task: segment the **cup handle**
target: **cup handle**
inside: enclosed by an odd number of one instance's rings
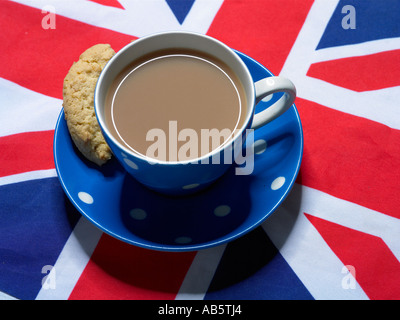
[[[277,101],[272,105],[264,110],[254,115],[253,122],[251,128],[256,129],[261,127],[265,125],[281,115],[290,108],[294,101],[296,97],[296,89],[293,83],[288,79],[283,77],[277,76],[269,77],[260,80],[255,83],[255,104],[257,104],[268,95],[278,92],[284,92],[284,95]]]

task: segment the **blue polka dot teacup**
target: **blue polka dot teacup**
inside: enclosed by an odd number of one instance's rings
[[[208,36],[190,32],[177,31],[154,34],[131,42],[114,55],[104,68],[97,82],[94,99],[95,113],[103,134],[114,155],[128,173],[144,185],[161,193],[178,195],[191,193],[204,189],[226,172],[232,165],[236,165],[235,174],[242,175],[251,174],[254,168],[253,131],[262,127],[281,115],[293,104],[296,96],[296,89],[291,81],[282,77],[268,77],[255,82],[245,64],[236,52],[221,42]],[[264,110],[255,114],[255,105],[277,92],[282,92],[281,97]]]

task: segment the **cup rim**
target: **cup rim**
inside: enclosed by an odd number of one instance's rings
[[[255,93],[254,82],[248,68],[236,52],[231,48],[221,41],[208,35],[189,31],[164,31],[147,35],[137,39],[129,43],[116,52],[106,64],[100,74],[95,86],[94,97],[94,109],[96,117],[103,135],[107,137],[118,148],[124,152],[124,153],[152,164],[167,165],[184,165],[192,163],[209,163],[202,160],[211,158],[215,155],[222,152],[231,146],[235,144],[239,137],[242,137],[245,130],[250,127],[254,115],[255,103]],[[113,65],[117,59],[133,46],[137,46],[138,43],[157,37],[168,35],[174,35],[185,35],[196,36],[207,39],[215,43],[224,48],[227,53],[234,57],[244,72],[248,82],[250,82],[251,93],[246,91],[248,91],[245,87],[246,96],[247,101],[249,102],[247,106],[247,114],[245,120],[240,128],[235,129],[234,137],[220,145],[213,150],[202,156],[187,160],[179,161],[169,161],[156,159],[131,150],[117,140],[110,132],[104,119],[100,115],[99,106],[97,102],[99,99],[99,88],[108,71]],[[238,79],[242,82],[241,78]],[[244,87],[246,85],[242,83]]]

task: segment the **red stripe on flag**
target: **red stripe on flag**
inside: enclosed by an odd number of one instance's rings
[[[107,235],[103,235],[100,240],[89,262],[83,272],[72,292],[69,298],[71,300],[100,299],[98,300],[129,299],[142,300],[155,299],[169,300],[175,298],[179,290],[187,271],[191,264],[196,252],[180,253],[175,253],[154,251],[141,248],[119,241]]]
[[[207,34],[227,43],[230,47],[240,51],[252,57],[264,65],[274,74],[279,74],[312,5],[313,0],[306,0],[300,1],[296,0],[278,1],[275,0],[251,1],[225,0],[210,27]]]
[[[120,3],[118,0],[90,0],[90,1],[101,4],[103,5],[117,8],[124,9],[124,8]]]
[[[335,85],[359,92],[379,89],[396,86],[400,86],[400,50],[393,50],[370,55],[353,57],[316,63],[311,65],[307,73],[308,76],[326,81]]]
[[[50,169],[55,167],[53,159],[53,144],[54,130],[47,131],[29,132],[6,136],[0,137],[0,177],[31,171]]]
[[[32,90],[57,98],[62,98],[63,80],[73,62],[78,60],[80,54],[88,48],[99,43],[109,43],[116,51],[131,41],[135,37],[86,24],[81,22],[57,15],[55,29],[42,29],[42,20],[47,13],[43,13],[38,9],[7,1],[0,1],[0,37],[2,48],[2,59],[0,59],[0,76]]]
[[[400,299],[400,264],[391,251],[381,238],[352,229],[318,218],[305,213],[305,215],[321,235],[328,245],[343,263],[354,267],[355,277],[358,283],[370,299],[378,300],[393,299]]]
[[[400,200],[398,196],[400,192],[400,131],[370,120],[358,117],[325,107],[313,102],[298,98],[296,102],[302,122],[304,134],[304,153],[298,182],[302,184],[338,197],[400,219]]]

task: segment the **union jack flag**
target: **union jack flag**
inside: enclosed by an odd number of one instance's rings
[[[400,299],[400,63],[400,0],[330,0],[245,1],[235,0],[35,0],[0,0],[0,299],[260,299]],[[300,172],[290,194],[274,214],[253,231],[229,243],[195,252],[162,252],[137,247],[116,239],[98,229],[77,211],[65,194],[58,179],[53,158],[53,141],[56,123],[62,108],[62,82],[71,65],[85,49],[97,43],[109,43],[117,51],[132,40],[152,33],[167,30],[190,30],[210,35],[265,65],[272,73],[290,78],[297,86],[298,96],[295,103],[301,119],[304,136],[304,151]]]

